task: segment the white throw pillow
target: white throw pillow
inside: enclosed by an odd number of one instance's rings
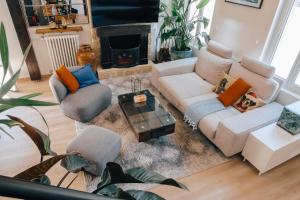
[[[198,58],[197,65],[196,63],[195,71],[199,76],[205,80],[206,80],[212,84],[216,85],[223,75],[223,72],[228,73],[233,61],[230,59],[226,59],[213,54],[213,53],[208,52],[206,48],[202,48],[199,53]]]

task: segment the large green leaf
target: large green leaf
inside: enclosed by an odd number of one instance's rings
[[[3,77],[2,84],[5,77],[8,70],[9,64],[9,55],[8,44],[6,34],[5,28],[3,22],[1,22],[0,29],[0,54],[3,65],[4,70],[3,71]]]
[[[209,0],[202,0],[197,4],[196,8],[197,6],[197,9],[203,9],[209,2]]]
[[[184,189],[188,188],[184,185],[178,182],[173,179],[169,179],[157,173],[149,171],[145,169],[141,168],[135,168],[128,170],[124,172],[120,165],[116,163],[109,162],[106,166],[105,170],[104,170],[101,182],[99,183],[97,187],[98,189],[93,192],[96,193],[102,189],[108,186],[108,185],[120,183],[150,183],[166,185],[172,186]]]
[[[21,70],[21,68],[23,65],[26,59],[31,48],[32,44],[30,43],[27,48],[25,52],[21,63],[19,69],[5,84],[1,86],[0,91],[0,98],[1,98],[15,85],[17,80],[18,80]]]
[[[46,175],[44,174],[42,175],[38,178],[36,178],[30,181],[32,181],[33,182],[42,184],[47,185],[51,185],[51,181],[49,177]]]
[[[21,129],[28,135],[35,144],[39,150],[41,155],[41,158],[43,158],[43,156],[48,155],[54,156],[57,155],[56,153],[52,151],[50,147],[51,143],[49,136],[44,133],[40,130],[34,127],[33,127],[21,119],[17,117],[9,115],[8,116],[9,118],[20,123],[22,125]]]
[[[5,128],[0,127],[0,131],[1,131],[11,138],[12,139],[14,139],[14,137],[4,129]],[[1,136],[0,135],[0,137],[1,137]]]
[[[123,199],[130,200],[163,200],[165,199],[156,194],[151,192],[138,190],[127,190],[125,191],[115,185],[109,185],[109,186],[104,188],[97,193],[98,194],[113,198]]]
[[[1,98],[8,93],[11,89],[16,83],[19,77],[21,70],[20,68],[5,84],[1,86],[0,91],[0,98]]]
[[[130,194],[132,196],[137,200],[165,200],[165,199],[158,195],[154,193],[146,191],[136,190],[126,190],[126,192]]]
[[[139,167],[137,168],[133,168],[126,171],[125,174],[127,174],[139,181],[145,183],[150,183],[166,185],[177,187],[179,188],[188,190],[188,188],[184,185],[182,183],[175,181],[177,180],[167,178],[155,172],[144,169],[144,168]]]
[[[114,185],[110,185],[106,187],[96,193],[96,194],[103,195],[108,197],[121,199],[128,200],[136,200],[135,198],[128,193],[123,190],[120,188]]]
[[[2,99],[1,97],[0,102],[0,104],[8,105],[16,107],[17,106],[53,106],[58,105],[57,103],[47,102],[35,100],[19,98]]]
[[[84,158],[79,154],[74,153],[74,154],[67,155],[63,160],[62,158],[61,165],[68,171],[74,173],[76,173],[80,171],[85,171],[96,170],[96,164],[89,161]]]
[[[19,97],[18,99],[29,99],[33,98],[37,96],[39,96],[42,94],[40,93],[33,93],[31,94]],[[6,105],[0,105],[0,113],[13,108],[16,106]]]
[[[15,126],[22,126],[22,124],[17,121],[16,121],[9,119],[0,119],[0,124],[2,124],[8,126],[10,128],[14,127]]]
[[[67,155],[60,155],[53,157],[46,160],[22,172],[15,176],[15,178],[27,181],[31,181],[37,179],[46,174],[46,172],[58,162],[66,156]]]

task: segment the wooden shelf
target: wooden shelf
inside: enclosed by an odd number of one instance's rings
[[[71,26],[73,27],[68,27],[64,29],[62,28],[50,29],[52,28],[40,28],[36,29],[36,33],[39,34],[55,33],[71,32],[76,32],[83,31],[83,30],[82,26]]]

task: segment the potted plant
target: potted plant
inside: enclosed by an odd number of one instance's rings
[[[205,29],[209,23],[209,19],[202,16],[199,16],[199,12],[209,3],[209,0],[188,0],[186,3],[186,0],[173,0],[171,6],[170,10],[165,3],[161,2],[160,9],[163,18],[163,22],[160,28],[159,36],[161,40],[161,44],[168,43],[171,41],[172,45],[170,49],[171,59],[174,60],[184,58],[192,57],[192,49],[191,47],[192,41],[197,41],[198,48],[204,47],[203,40],[206,42],[210,39],[209,38],[208,34],[204,32],[192,34],[192,29],[193,31],[200,22]],[[192,4],[196,3],[196,10],[191,16],[189,12]]]

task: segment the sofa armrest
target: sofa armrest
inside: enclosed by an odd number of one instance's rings
[[[226,156],[231,156],[242,151],[247,139],[250,132],[258,129],[275,122],[278,120],[283,109],[283,105],[273,102],[262,107],[231,117],[220,122],[217,128],[216,134],[214,140],[215,144],[221,149]]]
[[[194,71],[195,65],[197,61],[197,57],[191,57],[193,58],[189,58],[172,61],[158,64],[154,64],[152,68],[152,74],[158,77],[162,77],[165,76],[182,74],[186,73],[190,73]]]

